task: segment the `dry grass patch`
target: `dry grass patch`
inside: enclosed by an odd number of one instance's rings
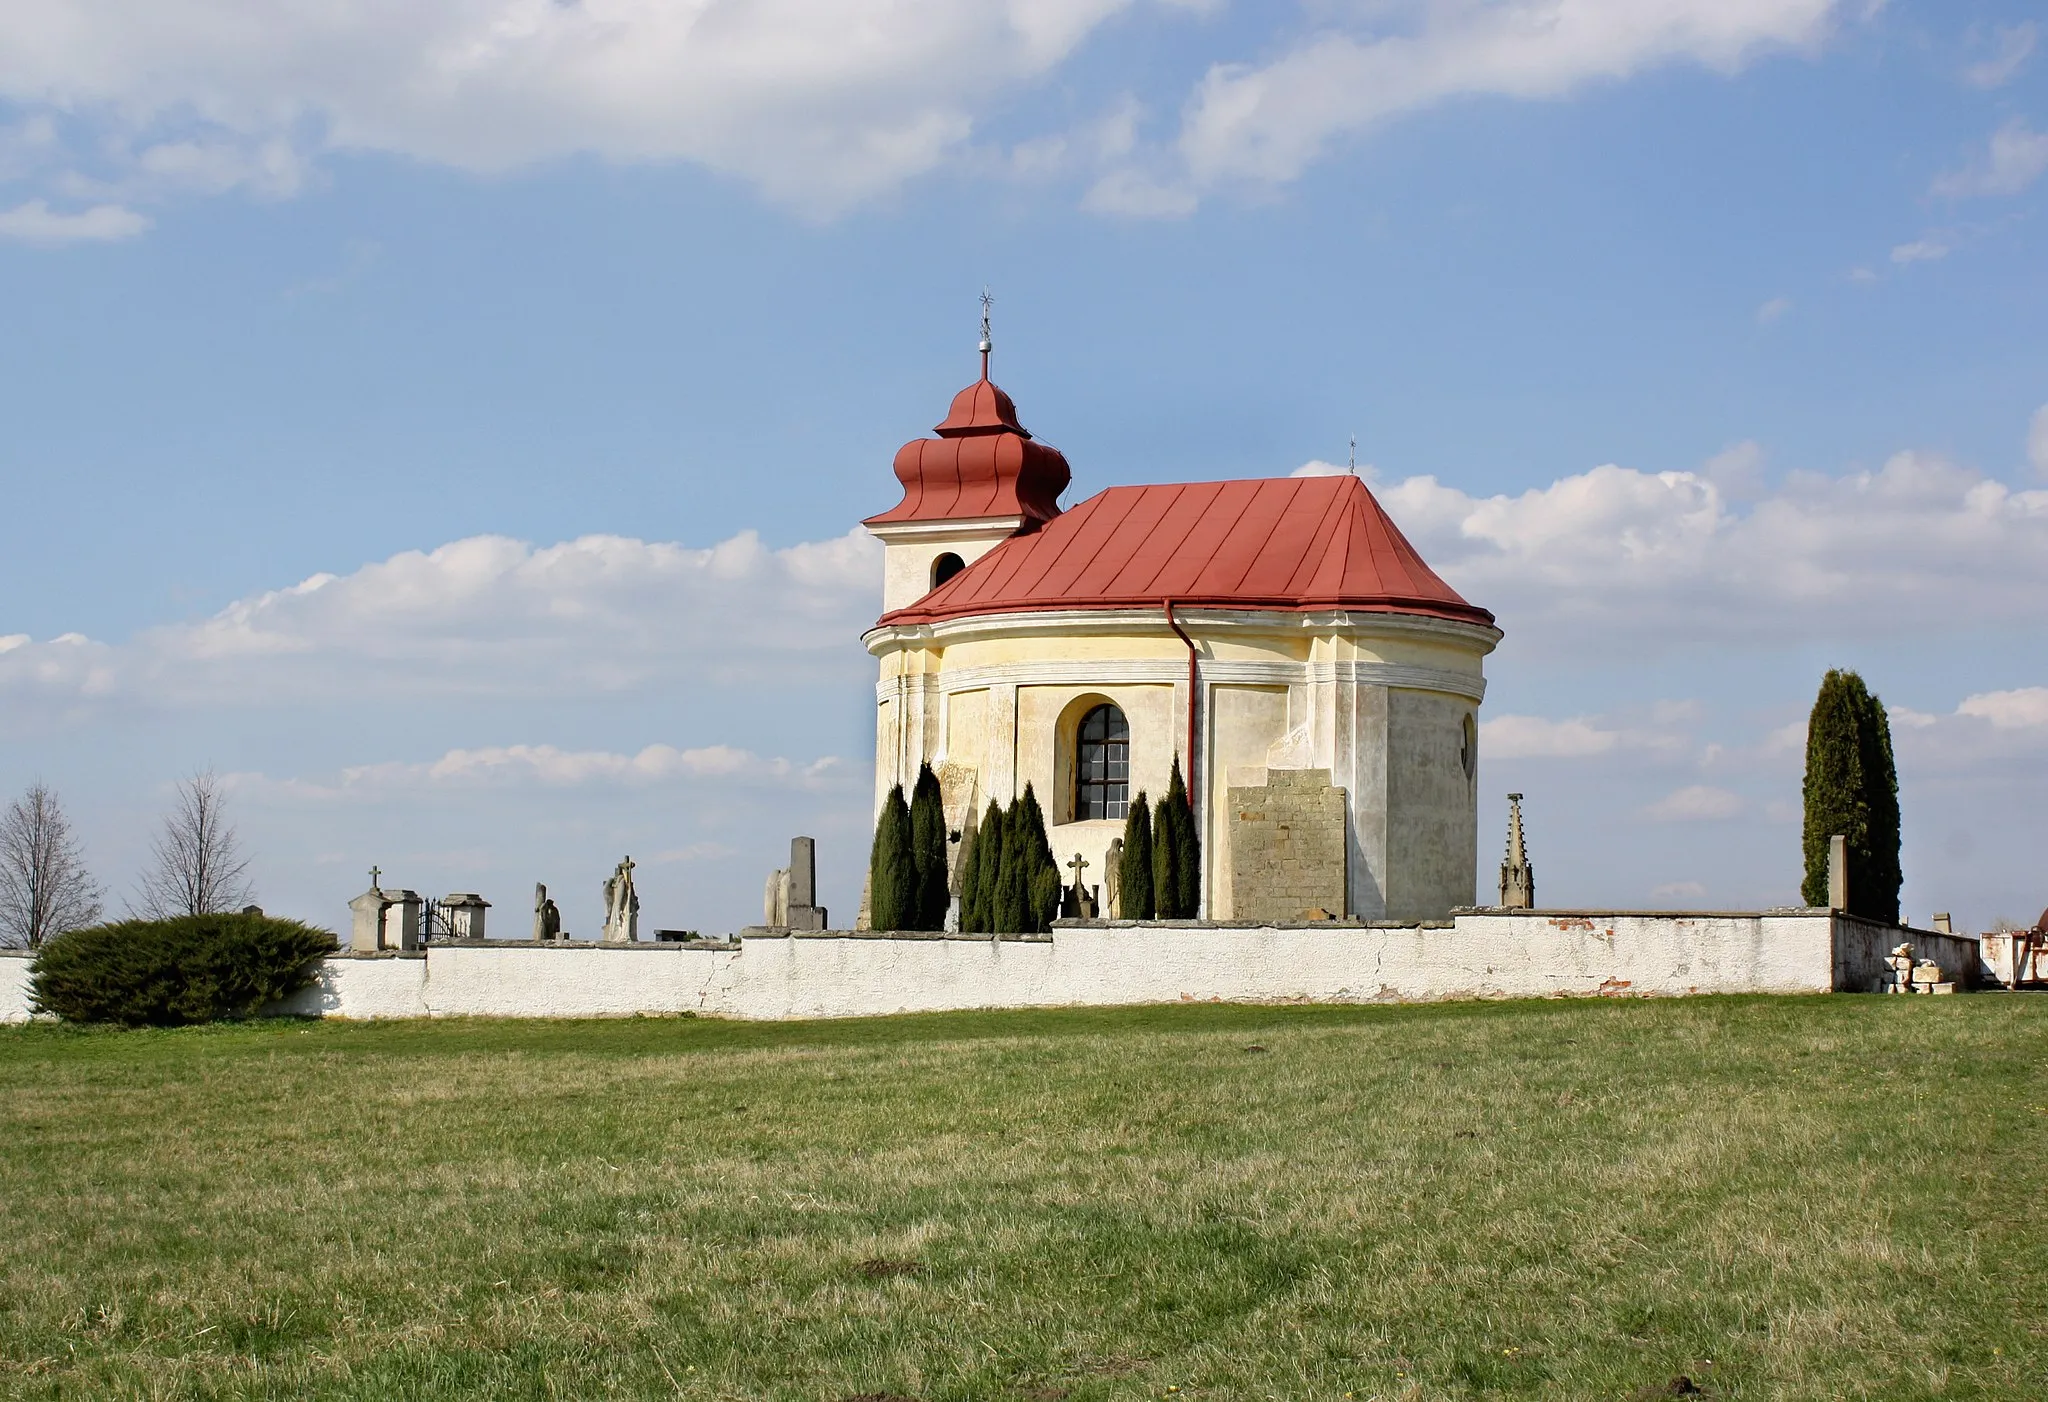
[[[126,1034],[37,1027],[0,1033],[0,1156],[8,1232],[0,1251],[0,1390],[19,1397],[921,1399],[1636,1397],[1666,1395],[1679,1377],[1715,1398],[2015,1397],[2048,1371],[2048,1248],[2020,1205],[2043,1200],[2048,998],[1836,998],[985,1014],[770,1026],[691,1021],[269,1025]]]

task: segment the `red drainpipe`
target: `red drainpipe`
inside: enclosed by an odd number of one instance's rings
[[[1198,814],[1201,810],[1197,797],[1196,776],[1196,750],[1198,691],[1197,649],[1194,642],[1175,619],[1173,599],[1163,599],[1166,620],[1173,631],[1188,647],[1189,704],[1187,746],[1187,783],[1190,805]]]

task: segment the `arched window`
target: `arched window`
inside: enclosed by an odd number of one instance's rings
[[[966,566],[960,555],[950,552],[939,554],[933,562],[931,570],[931,588],[936,589],[961,572]]]
[[[1125,818],[1129,799],[1129,732],[1126,718],[1117,706],[1106,704],[1094,707],[1082,717],[1077,736],[1077,786],[1073,813],[1076,820]]]

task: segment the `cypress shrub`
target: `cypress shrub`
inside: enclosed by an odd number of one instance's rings
[[[950,903],[947,829],[940,784],[928,762],[921,765],[909,807],[917,891],[915,924],[904,927],[930,931],[943,930]]]
[[[174,1026],[250,1016],[263,1006],[312,984],[321,958],[339,948],[336,935],[292,920],[255,914],[220,913],[155,920],[130,920],[69,931],[45,943],[33,967],[31,987],[36,1008],[75,1022],[113,1022],[127,1025]]]
[[[1180,919],[1175,902],[1178,886],[1177,874],[1175,870],[1176,848],[1172,838],[1173,815],[1164,797],[1155,803],[1152,821],[1151,875],[1154,919]]]
[[[1153,853],[1153,832],[1147,795],[1141,790],[1129,805],[1122,840],[1119,871],[1119,918],[1133,920],[1150,920],[1155,918],[1154,888],[1152,875]]]
[[[1901,881],[1898,787],[1887,713],[1856,672],[1831,669],[1824,676],[1809,719],[1803,798],[1804,813],[1802,897],[1810,907],[1827,904],[1827,863],[1830,836],[1846,838],[1849,912],[1896,924]]]
[[[1201,867],[1199,829],[1176,756],[1173,763],[1168,792],[1164,803],[1170,817],[1169,838],[1173,851],[1171,870],[1174,918],[1191,920],[1199,917],[1201,896]]]
[[[1011,805],[1001,816],[1002,837],[999,862],[991,883],[988,917],[990,933],[1017,933],[1023,930],[1026,917],[1028,882],[1025,851],[1027,843],[1023,829],[1023,811],[1020,802]]]
[[[971,880],[963,876],[962,930],[975,933],[991,933],[995,931],[994,916],[995,898],[998,889],[1005,841],[1003,810],[992,798],[976,831],[973,875]]]
[[[904,923],[918,918],[918,891],[910,813],[900,784],[892,787],[878,820],[871,856],[870,883],[870,928],[881,931],[915,928]]]
[[[1015,931],[1045,933],[1058,913],[1061,888],[1061,875],[1048,839],[1042,811],[1031,785],[1027,783],[1022,798],[1018,801],[1015,827],[1021,836],[1020,855],[1020,897],[1025,918]]]
[[[964,933],[976,932],[974,905],[974,890],[979,878],[980,844],[980,831],[976,824],[974,813],[970,806],[962,832],[959,873],[960,915],[959,930]]]

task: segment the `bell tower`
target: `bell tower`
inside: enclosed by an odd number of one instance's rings
[[[1033,531],[1061,513],[1058,498],[1071,479],[1068,464],[1059,451],[1039,442],[1018,422],[1014,401],[987,377],[991,343],[984,313],[980,380],[957,393],[935,437],[914,439],[898,450],[892,467],[904,493],[897,506],[863,522],[885,545],[884,615],[915,602],[1008,537]]]

